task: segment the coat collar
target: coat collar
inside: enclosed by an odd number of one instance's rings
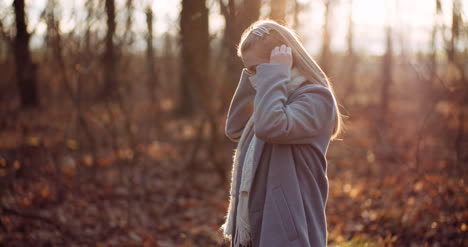
[[[288,94],[290,94],[296,90],[298,88],[307,80],[301,73],[297,68],[298,67],[294,67],[291,69],[290,80],[287,84]]]
[[[308,80],[302,75],[298,68],[294,66],[294,67],[291,68],[290,73],[290,80],[286,83],[288,96],[304,83],[304,82]],[[257,81],[256,75],[251,75],[253,76],[249,76],[249,80],[252,86],[252,87],[256,89],[256,85]]]

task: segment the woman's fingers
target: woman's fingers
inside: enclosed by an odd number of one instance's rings
[[[272,50],[272,54],[275,55],[280,52],[278,51],[280,50],[279,47],[276,47]]]
[[[270,58],[270,63],[278,64],[282,64],[286,65],[290,67],[292,66],[292,49],[284,44],[280,46],[277,46],[272,50]]]
[[[283,53],[287,52],[286,51],[286,46],[284,43],[282,46],[281,44],[280,51]]]
[[[280,46],[277,46],[272,50],[271,55],[275,55],[279,53],[290,53],[291,55],[291,48],[287,46],[284,44]]]

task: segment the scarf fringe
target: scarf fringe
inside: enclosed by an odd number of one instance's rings
[[[236,225],[237,223],[236,230],[236,238],[234,244],[235,247],[240,246],[241,243],[244,246],[248,244],[250,242],[251,238],[251,232],[250,234],[251,229],[249,223],[249,219],[247,216],[244,220],[242,213],[238,213],[236,219]],[[249,215],[248,214],[248,194],[248,192],[241,193],[238,208],[239,212],[245,212],[245,213],[244,217]]]
[[[236,238],[234,244],[235,247],[245,246],[249,244],[251,241],[251,234],[245,229],[240,227],[236,229]]]
[[[222,226],[218,229],[223,231],[223,238],[232,241],[233,227],[232,212],[234,211],[236,203],[236,190],[235,192],[236,180],[235,182],[237,171],[237,167],[238,157],[240,154],[239,147],[234,150],[233,158],[232,156],[233,161],[233,165],[231,177],[231,184],[230,191],[229,204],[226,216],[224,217],[225,219],[225,223],[221,225]],[[242,136],[240,141],[238,145],[240,145],[244,138]]]
[[[232,241],[233,223],[231,219],[231,210],[234,210],[235,202],[235,196],[230,196],[230,201],[226,217],[224,218],[226,219],[224,224],[221,225],[220,229],[223,230],[223,235],[224,239],[226,239],[230,241]]]

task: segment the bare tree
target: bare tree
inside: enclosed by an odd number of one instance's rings
[[[155,69],[155,63],[153,43],[153,11],[151,7],[152,6],[148,6],[145,11],[146,15],[146,19],[148,32],[147,37],[147,49],[146,51],[148,71],[148,86],[152,100],[156,100],[155,97],[155,90],[157,86],[158,83],[156,74]]]
[[[240,35],[244,29],[248,27],[250,24],[259,19],[260,14],[261,0],[244,0],[241,5],[239,9],[243,11],[238,11],[238,19],[237,17],[239,28],[238,33],[239,37]]]
[[[376,124],[374,127],[376,141],[378,144],[376,150],[376,155],[381,159],[390,159],[395,158],[395,155],[392,155],[393,151],[388,139],[389,133],[389,118],[388,116],[389,112],[388,108],[390,99],[390,90],[393,83],[393,45],[392,34],[393,34],[391,25],[388,23],[385,28],[386,36],[386,49],[385,53],[382,58],[381,68],[380,87],[380,103],[377,110],[376,117]],[[384,169],[380,169],[380,175],[383,175]]]
[[[300,24],[299,19],[300,13],[306,10],[309,6],[307,3],[302,3],[298,0],[294,0],[293,17],[293,25],[292,25],[295,30],[299,29]]]
[[[436,80],[437,74],[437,35],[439,31],[439,22],[442,17],[442,9],[440,0],[435,0],[436,14],[431,34],[431,47],[432,53],[431,51],[429,70],[430,75],[429,78],[429,82],[430,84],[425,87],[427,89],[426,98],[427,99],[429,100],[433,94],[435,89],[434,86]]]
[[[24,0],[13,0],[13,6],[15,14],[16,28],[16,34],[14,42],[14,50],[15,58],[17,83],[20,95],[21,103],[22,107],[34,107],[38,106],[39,102],[37,90],[37,80],[36,76],[37,70],[37,65],[32,61],[31,54],[29,47],[30,34],[28,33],[27,28],[25,9],[25,4]]]
[[[182,68],[180,100],[177,112],[183,114],[193,114],[197,106],[202,108],[203,110],[207,110],[209,96],[207,94],[209,56],[209,46],[210,40],[209,33],[208,10],[205,4],[205,0],[182,0],[182,9],[180,19],[180,38],[182,53]]]
[[[132,0],[127,0],[126,3],[126,16],[125,33],[123,38],[123,42],[126,42],[127,45],[129,45],[133,44],[135,37],[133,30],[132,32],[133,19],[134,5],[134,1]]]
[[[115,0],[105,0],[105,6],[107,17],[107,31],[105,39],[104,65],[105,71],[105,85],[100,95],[102,97],[113,97],[117,96],[117,92],[116,67],[117,63],[116,60],[115,47],[113,39],[115,35],[116,26],[115,15]]]
[[[392,33],[392,29],[391,25],[386,25],[386,50],[382,60],[382,82],[380,96],[380,118],[381,124],[385,125],[388,119],[386,117],[388,112],[389,98],[389,93],[391,85],[393,82],[392,71],[393,73],[393,50]]]
[[[350,2],[348,19],[347,42],[347,57],[345,67],[345,72],[347,80],[347,84],[343,99],[345,101],[347,97],[353,94],[355,88],[356,72],[358,57],[355,53],[354,44],[354,34],[353,11],[353,1],[351,0]]]
[[[224,30],[223,39],[223,43],[226,53],[225,57],[227,70],[225,75],[226,81],[233,82],[233,87],[238,78],[240,70],[244,67],[241,61],[237,56],[237,47],[242,33],[250,24],[259,19],[260,13],[261,0],[244,0],[240,1],[230,0],[226,3],[224,0],[219,0],[221,12],[224,17],[226,25]]]
[[[279,22],[284,24],[285,22],[287,10],[287,0],[270,0],[270,15],[269,13],[270,18],[275,20]]]
[[[323,32],[322,45],[320,60],[320,65],[322,69],[323,69],[325,73],[329,73],[331,69],[330,67],[331,63],[331,54],[330,45],[331,41],[330,26],[331,9],[333,2],[333,0],[325,0],[324,5],[325,9],[324,18]]]
[[[85,4],[85,8],[87,13],[86,16],[86,24],[87,24],[85,33],[84,35],[86,55],[91,53],[91,26],[96,13],[95,14],[96,11],[93,0],[87,0]]]
[[[462,9],[462,2],[459,0],[453,0],[452,5],[452,15],[451,36],[447,43],[446,50],[449,68],[453,68],[452,70],[455,75],[450,78],[452,80],[451,84],[455,85],[454,87],[459,90],[454,90],[456,93],[454,98],[458,106],[458,116],[457,114],[458,126],[457,133],[454,142],[454,146],[456,154],[456,168],[461,169],[462,168],[464,149],[463,147],[465,134],[465,120],[466,122],[465,110],[468,104],[468,80],[464,66],[464,65],[460,58],[460,52],[457,51],[457,46],[460,40],[467,40],[466,33],[463,29]]]
[[[45,20],[47,26],[46,33],[44,38],[44,42],[46,53],[45,57],[46,61],[50,59],[53,60],[54,47],[57,47],[60,42],[61,37],[59,33],[59,21],[56,14],[57,10],[57,0],[48,0],[45,8],[42,14],[42,16]]]

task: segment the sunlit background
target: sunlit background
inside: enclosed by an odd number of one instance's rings
[[[271,18],[297,31],[307,50],[327,76],[343,118],[343,132],[331,141],[326,155],[329,191],[326,209],[329,247],[430,246],[468,246],[467,232],[466,181],[468,157],[468,4],[466,0],[107,0],[0,0],[0,246],[143,246],[147,247],[212,246],[229,246],[218,230],[227,211],[233,152],[237,145],[225,136],[226,119],[231,101],[238,86],[243,65],[235,50],[243,30],[257,19]]]
[[[383,54],[385,34],[383,27],[388,24],[396,27],[397,33],[401,35],[401,42],[396,44],[397,49],[404,49],[426,51],[430,50],[431,29],[437,17],[435,3],[427,0],[412,0],[408,1],[400,0],[389,1],[385,0],[338,0],[331,16],[333,39],[331,45],[334,51],[344,51],[346,47],[347,18],[350,4],[352,3],[353,19],[356,30],[355,43],[358,50],[371,54]],[[144,8],[150,4],[154,10],[155,20],[155,39],[158,40],[161,35],[168,32],[174,34],[178,32],[178,18],[181,8],[180,0],[167,0],[151,1],[140,0],[135,2],[134,21],[132,28],[137,34],[146,32]],[[301,14],[301,23],[305,24],[298,29],[306,39],[306,46],[312,52],[318,52],[321,46],[321,35],[323,22],[324,8],[321,0],[297,0],[309,8]],[[77,19],[83,18],[87,14],[83,11],[85,0],[56,0],[61,7],[60,15],[61,19],[61,29],[64,33],[69,32],[77,27]],[[47,0],[36,0],[34,1],[27,1],[30,29],[36,29],[37,36],[33,38],[32,46],[37,47],[43,42],[41,37],[46,30],[46,24],[40,19],[40,15],[46,5]],[[210,33],[220,33],[224,26],[224,20],[219,10],[216,0],[208,0],[207,4],[210,8]],[[440,21],[446,25],[450,25],[451,21],[452,1],[441,1],[444,12]],[[11,6],[12,0],[2,0],[0,6],[5,12],[12,11],[6,7]],[[140,35],[134,49],[144,49],[145,45],[144,41]],[[116,0],[116,10],[125,8],[125,0]],[[463,13],[468,13],[468,4],[463,4]],[[261,12],[266,16],[269,10],[265,5]],[[439,40],[437,47],[442,49],[442,44]],[[6,23],[10,23],[14,20],[10,18]],[[125,18],[122,12],[120,18]]]

